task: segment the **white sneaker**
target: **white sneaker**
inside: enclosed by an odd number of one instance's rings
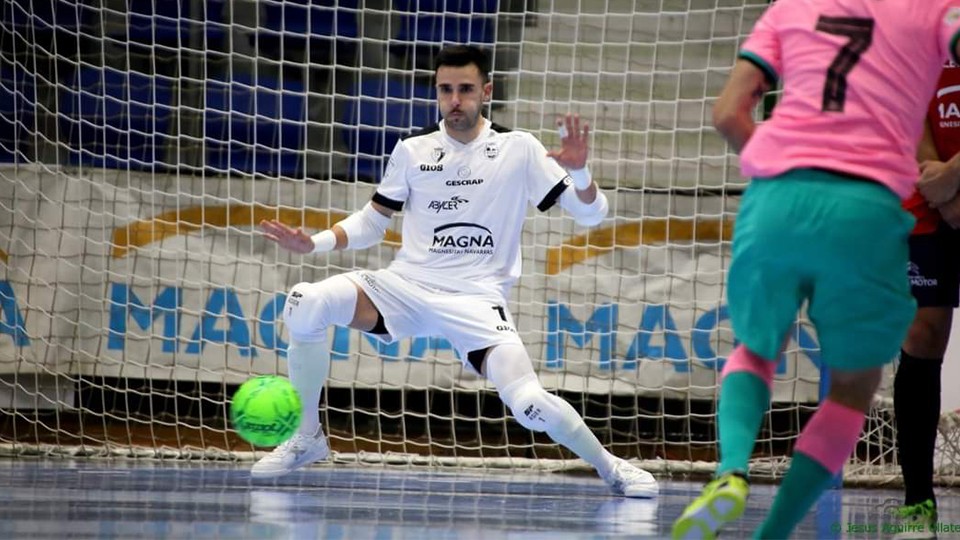
[[[331,454],[328,443],[321,427],[314,436],[309,436],[298,433],[255,463],[251,470],[251,477],[257,479],[264,479],[278,477],[326,458]]]
[[[621,459],[609,474],[603,478],[617,494],[632,498],[653,498],[659,493],[658,483],[651,474]]]

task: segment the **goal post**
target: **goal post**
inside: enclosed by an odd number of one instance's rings
[[[610,451],[660,472],[709,473],[717,459],[716,406],[719,370],[733,345],[723,293],[734,220],[744,185],[735,156],[709,124],[710,111],[745,36],[766,6],[766,0],[603,1],[552,0],[306,0],[125,2],[121,0],[0,0],[0,451],[5,454],[102,455],[196,459],[249,459],[258,454],[233,433],[226,421],[230,395],[247,377],[286,373],[286,332],[280,320],[289,286],[357,269],[386,267],[402,239],[397,218],[382,245],[367,250],[298,257],[278,249],[255,231],[260,220],[272,218],[313,231],[328,227],[368,202],[394,143],[413,129],[437,121],[431,62],[442,44],[473,43],[492,52],[495,90],[488,114],[496,123],[536,134],[548,148],[559,144],[554,119],[565,112],[578,113],[592,125],[590,168],[611,202],[611,216],[595,229],[582,229],[560,211],[529,214],[522,241],[523,272],[510,298],[510,308],[544,386],[572,402]],[[337,461],[554,469],[584,466],[543,436],[530,434],[511,419],[489,384],[462,366],[447,341],[438,336],[411,339],[387,346],[357,331],[332,328],[332,374],[320,407]],[[820,351],[813,328],[800,317],[777,373],[773,396],[752,466],[758,476],[780,476],[799,429],[817,406]],[[889,397],[891,368],[856,455],[845,470],[850,481],[891,482],[898,476]],[[937,481],[958,482],[957,422],[946,416]]]

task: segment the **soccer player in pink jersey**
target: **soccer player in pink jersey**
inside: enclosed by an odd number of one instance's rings
[[[728,306],[734,333],[741,343],[731,354],[723,370],[718,409],[720,460],[714,479],[674,523],[673,538],[712,538],[722,525],[741,516],[746,506],[748,462],[770,400],[773,375],[791,325],[804,302],[820,340],[822,361],[830,371],[830,392],[802,430],[773,505],[754,537],[787,538],[854,450],[884,365],[895,358],[916,310],[905,271],[908,260],[907,239],[915,219],[901,207],[901,200],[913,192],[919,173],[915,156],[925,114],[945,58],[957,57],[960,34],[960,0],[780,0],[766,10],[747,40],[713,111],[715,126],[741,156],[741,171],[752,179],[739,208],[728,277]],[[783,79],[783,96],[770,120],[757,127],[751,114],[760,98]]]

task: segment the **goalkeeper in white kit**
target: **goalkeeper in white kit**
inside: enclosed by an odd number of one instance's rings
[[[362,249],[381,243],[394,212],[404,210],[402,246],[393,262],[384,270],[351,272],[314,283],[298,283],[289,290],[283,316],[289,333],[288,366],[290,379],[303,400],[303,419],[298,434],[253,465],[253,478],[274,478],[328,457],[330,449],[319,421],[318,402],[331,365],[327,331],[331,325],[350,326],[390,342],[410,336],[444,336],[455,348],[466,365],[489,379],[521,425],[545,433],[594,467],[616,493],[629,497],[654,497],[659,487],[652,475],[607,452],[571,405],[542,388],[507,306],[508,292],[521,273],[520,240],[528,203],[544,212],[558,203],[582,226],[595,226],[607,215],[608,203],[586,170],[589,127],[569,115],[561,122],[562,149],[549,153],[532,134],[505,129],[483,117],[482,108],[491,99],[490,60],[484,50],[457,44],[443,49],[436,58],[435,82],[442,121],[401,140],[393,150],[382,181],[369,204],[329,229],[312,236],[273,220],[259,224],[267,237],[296,253],[321,253],[337,249]]]

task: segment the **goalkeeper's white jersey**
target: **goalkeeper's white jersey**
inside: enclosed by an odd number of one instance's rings
[[[493,292],[507,299],[510,288],[521,274],[520,240],[528,203],[543,212],[552,207],[571,183],[566,171],[547,155],[545,147],[531,134],[507,129],[483,119],[485,126],[477,138],[464,145],[448,135],[442,122],[402,139],[395,147],[373,201],[396,211],[403,210],[402,247],[389,268],[406,278],[428,286],[453,292],[476,293]]]

